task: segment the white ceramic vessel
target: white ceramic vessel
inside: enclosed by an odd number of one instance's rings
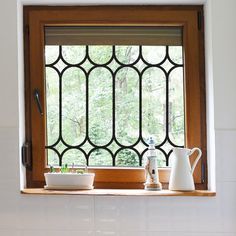
[[[169,190],[191,191],[195,190],[194,180],[193,177],[193,173],[198,162],[201,157],[202,153],[200,149],[198,148],[189,149],[185,148],[173,148],[173,165],[171,169],[171,173],[169,183]],[[198,154],[196,158],[191,167],[190,160],[189,161],[190,156],[197,150]]]
[[[93,185],[95,173],[86,173],[82,174],[74,173],[44,173],[46,184],[45,189],[93,189]]]

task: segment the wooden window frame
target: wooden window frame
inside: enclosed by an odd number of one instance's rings
[[[196,168],[194,175],[196,189],[207,189],[207,161],[206,138],[206,113],[205,90],[204,51],[204,39],[203,6],[197,6],[88,6],[68,7],[24,6],[24,43],[25,65],[25,93],[26,141],[32,145],[31,160],[32,165],[28,165],[26,172],[27,182],[27,188],[41,187],[45,184],[43,173],[48,170],[45,166],[45,130],[46,118],[38,113],[34,100],[33,94],[34,88],[38,88],[41,95],[40,99],[44,110],[45,105],[44,90],[44,26],[61,26],[65,25],[102,26],[179,26],[183,27],[184,65],[185,110],[185,115],[186,147],[190,148],[197,147],[201,148],[203,155]],[[145,177],[143,168],[103,168],[89,168],[91,172],[95,172],[96,176],[95,181],[95,188],[143,188]],[[160,180],[165,188],[167,189],[170,171],[169,167],[159,169]]]

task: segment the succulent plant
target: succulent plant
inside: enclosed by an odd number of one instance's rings
[[[50,173],[55,173],[56,172],[54,167],[51,165],[50,168]]]

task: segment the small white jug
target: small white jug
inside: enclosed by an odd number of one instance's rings
[[[173,148],[173,165],[171,169],[171,173],[169,183],[169,190],[193,191],[195,188],[193,177],[193,173],[196,166],[202,154],[201,150],[198,148],[189,149],[185,148]],[[196,151],[200,152],[199,153],[191,168],[189,157]]]

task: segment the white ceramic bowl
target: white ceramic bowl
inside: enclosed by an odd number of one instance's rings
[[[86,173],[82,174],[72,173],[44,173],[46,184],[45,188],[48,189],[93,189],[93,185],[95,173]]]

